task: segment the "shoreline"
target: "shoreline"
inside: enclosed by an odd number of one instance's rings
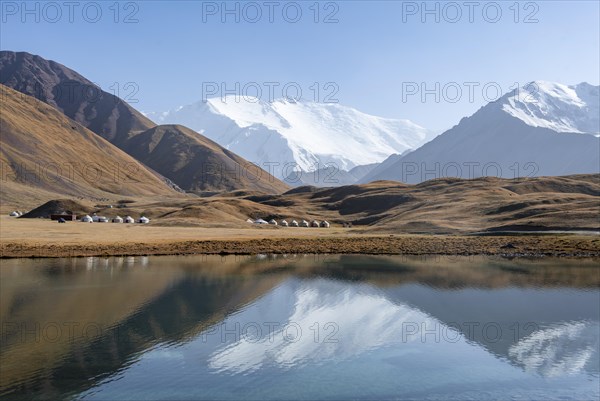
[[[268,254],[345,254],[390,255],[490,256],[513,257],[557,257],[596,258],[600,257],[600,240],[597,236],[532,234],[520,236],[414,235],[405,234],[391,235],[355,235],[343,237],[337,236],[260,238],[257,232],[254,238],[243,239],[235,238],[203,239],[197,240],[109,242],[105,241],[92,242],[83,240],[65,241],[36,241],[32,238],[22,241],[0,241],[0,259],[23,258],[61,258],[84,257],[191,255],[245,255]]]

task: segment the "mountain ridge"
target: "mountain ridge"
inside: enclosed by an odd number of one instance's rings
[[[0,54],[0,83],[27,95],[35,98],[56,108],[72,119],[111,142],[118,145],[126,140],[131,132],[143,131],[151,127],[155,124],[121,99],[109,93],[104,91],[91,81],[75,71],[55,61],[25,52],[14,52],[3,50]]]
[[[61,194],[81,198],[85,197],[93,199],[140,196],[160,196],[179,197],[181,190],[159,174],[145,166],[123,151],[68,117],[55,108],[34,98],[22,94],[0,84],[0,97],[3,101],[0,116],[1,137],[0,158],[2,174],[2,199],[4,203],[9,199],[19,200],[21,196],[48,198]]]
[[[160,158],[160,162],[150,154],[150,148],[145,155],[133,145],[144,141],[136,136],[148,137],[153,135],[149,131],[156,129],[156,125],[127,103],[115,96],[106,92],[78,73],[61,64],[24,52],[0,51],[0,82],[26,95],[37,97],[41,100],[138,159],[155,161],[151,169],[161,172],[184,190],[192,192],[217,191],[228,191],[234,189],[244,189],[265,191],[271,193],[278,193],[287,190],[288,186],[261,169],[247,167],[250,163],[237,155],[229,155],[230,151],[215,144],[207,146],[209,139],[188,129],[175,129],[170,136],[172,141],[163,145],[187,151]],[[218,169],[233,168],[248,173],[238,179],[226,178],[213,174],[198,174],[185,164],[191,161],[197,164],[202,154],[207,158],[207,162],[216,165]],[[64,95],[64,88],[73,89],[68,97]],[[96,94],[91,98],[87,91],[91,91]],[[186,171],[187,175],[183,175],[180,171]]]
[[[389,119],[369,115],[352,108],[334,103],[329,104],[306,101],[292,101],[281,99],[267,102],[254,98],[245,98],[242,102],[232,95],[224,98],[213,98],[183,106],[161,113],[144,113],[158,123],[177,123],[185,125],[210,138],[223,146],[260,165],[271,165],[277,169],[277,176],[286,179],[294,169],[311,172],[333,165],[340,170],[348,171],[355,167],[380,162],[391,154],[416,148],[434,135],[430,131],[407,120]]]
[[[462,118],[458,124],[419,148],[402,156],[395,155],[389,158],[359,181],[364,183],[375,180],[395,180],[411,183],[419,183],[428,179],[445,177],[474,178],[484,176],[511,178],[538,176],[560,176],[576,174],[592,174],[600,172],[600,141],[598,137],[597,100],[600,87],[584,84],[569,87],[565,85],[544,83],[540,87],[544,90],[533,93],[531,100],[542,99],[537,103],[526,99],[522,101],[524,91],[511,91],[495,102],[489,103],[470,116]],[[572,96],[575,87],[582,87],[591,93],[590,97],[593,101],[586,105],[578,104],[573,97],[565,99],[562,92],[557,95],[558,99],[553,98],[554,90],[571,91]],[[586,127],[589,132],[582,132],[579,128]],[[566,128],[569,132],[559,131]],[[545,111],[546,117],[541,119]]]

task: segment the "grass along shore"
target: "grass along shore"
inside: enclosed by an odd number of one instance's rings
[[[390,234],[386,233],[364,233],[357,229],[330,228],[324,229],[255,227],[241,228],[157,226],[148,225],[98,224],[71,223],[61,224],[44,219],[17,219],[2,216],[0,220],[0,258],[33,257],[135,256],[142,255],[231,254],[243,255],[252,254],[362,254],[415,255],[476,255],[600,257],[600,236],[575,234],[537,234],[486,236]]]

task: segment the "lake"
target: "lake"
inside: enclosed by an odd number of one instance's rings
[[[496,257],[449,257],[261,255],[240,257],[224,256],[138,257],[3,260],[0,269],[0,319],[2,326],[0,365],[0,397],[4,399],[141,400],[300,400],[391,399],[472,400],[500,399],[599,399],[600,273],[597,260],[571,259],[504,259]]]

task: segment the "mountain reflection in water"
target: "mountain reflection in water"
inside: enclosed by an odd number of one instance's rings
[[[514,260],[474,258],[357,256],[220,257],[107,258],[3,261],[0,272],[2,339],[0,394],[5,399],[253,399],[391,398],[488,399],[509,397],[595,399],[599,398],[599,353],[600,273],[594,260]]]

